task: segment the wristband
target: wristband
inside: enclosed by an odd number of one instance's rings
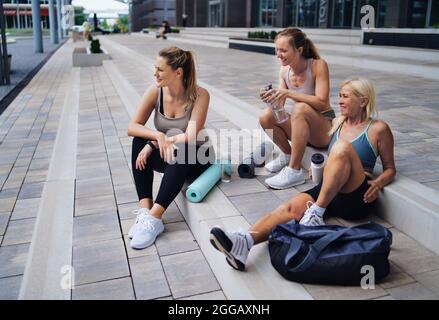
[[[146,144],[150,146],[153,151],[156,149],[156,148],[152,141],[148,141]]]

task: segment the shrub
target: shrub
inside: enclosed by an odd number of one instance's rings
[[[88,41],[93,41],[93,38],[90,32],[88,35]]]
[[[176,28],[171,28],[171,33],[180,33],[180,29]]]
[[[98,39],[94,39],[96,40],[91,40],[90,49],[91,53],[100,53],[102,52],[100,48],[100,43]]]

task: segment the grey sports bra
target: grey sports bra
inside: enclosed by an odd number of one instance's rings
[[[186,132],[191,116],[193,105],[187,105],[185,112],[181,117],[175,118],[169,118],[164,115],[163,102],[163,88],[158,89],[158,95],[157,100],[155,106],[154,125],[157,130],[166,134],[169,136],[172,136]],[[205,139],[196,142],[197,145],[201,145],[210,139],[205,132],[204,135],[200,135]]]

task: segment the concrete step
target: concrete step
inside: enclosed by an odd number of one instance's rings
[[[310,299],[311,297],[302,285],[286,281],[277,274],[270,265],[266,244],[256,247],[249,257],[248,263],[249,267],[246,273],[238,273],[227,266],[223,256],[211,248],[208,237],[211,226],[220,225],[228,229],[248,229],[248,223],[225,195],[218,187],[214,187],[203,202],[195,204],[187,201],[183,193],[178,194],[176,202],[195,237],[228,299]],[[386,187],[380,200],[380,214],[392,224],[439,255],[439,239],[436,231],[439,226],[439,202],[430,199],[439,199],[438,193],[411,180],[399,176],[394,183]],[[211,99],[210,108],[224,118],[229,120],[238,127],[250,130],[259,128],[258,119],[253,106],[200,81],[200,84],[210,92]],[[124,78],[112,61],[105,61],[104,66],[128,111],[131,115],[140,96]],[[125,55],[137,66],[146,66],[152,64],[152,60],[132,50],[115,43],[108,39],[103,39],[105,46],[110,50],[117,50]],[[305,168],[309,167],[309,159],[313,152],[312,148],[308,148],[302,164]]]

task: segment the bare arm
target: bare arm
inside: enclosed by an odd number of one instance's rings
[[[158,140],[160,135],[164,135],[161,132],[147,128],[144,125],[148,120],[154,108],[156,102],[157,96],[157,88],[154,86],[150,86],[147,90],[140,101],[135,114],[131,120],[128,126],[128,136],[138,137],[151,140]]]
[[[379,132],[377,144],[378,152],[380,156],[383,168],[383,171],[381,175],[377,177],[374,181],[378,183],[381,188],[389,184],[393,181],[396,174],[396,168],[394,158],[394,140],[393,135],[388,125],[385,122],[381,121],[377,124]]]
[[[378,197],[379,191],[385,186],[389,184],[393,181],[396,174],[396,169],[394,159],[394,140],[393,135],[388,125],[384,121],[380,121],[375,124],[378,131],[377,145],[378,153],[381,159],[383,170],[382,174],[375,179],[367,182],[370,186],[364,196],[364,201],[367,203],[373,202]]]

